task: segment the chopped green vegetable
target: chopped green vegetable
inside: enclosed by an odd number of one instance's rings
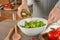
[[[35,28],[42,27],[46,25],[43,21],[36,20],[32,20],[29,22],[25,21],[24,27],[22,24],[21,27],[26,28]]]

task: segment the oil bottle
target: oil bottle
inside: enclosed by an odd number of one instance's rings
[[[29,12],[25,9],[23,9],[21,13],[21,15],[23,18],[27,18],[31,17],[31,13]]]

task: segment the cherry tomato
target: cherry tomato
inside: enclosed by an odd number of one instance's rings
[[[60,39],[60,27],[56,29],[49,32],[48,33],[48,38],[51,40],[56,40]]]
[[[48,36],[50,40],[57,40],[57,39],[59,35],[55,30],[53,31],[48,32]]]
[[[48,36],[50,40],[51,38],[51,40],[55,38],[54,34],[53,34],[51,30],[49,33],[48,31]]]
[[[35,40],[35,38],[31,38],[31,40]]]
[[[5,4],[4,7],[7,8],[12,8],[12,4]]]
[[[57,32],[60,36],[60,27],[56,29]]]

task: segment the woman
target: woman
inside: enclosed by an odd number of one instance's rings
[[[60,12],[60,5],[59,4],[60,4],[60,1],[57,0],[33,0],[33,14],[32,17],[45,17],[48,16],[49,13],[49,18],[48,18],[48,22],[49,24],[58,21],[60,19],[60,13],[59,12]],[[22,19],[21,14],[20,14],[22,10],[22,8],[27,9],[29,11],[29,8],[28,8],[27,1],[25,0],[22,1],[22,5],[18,8],[18,13],[17,13],[21,20]],[[59,2],[57,3],[57,1]],[[52,12],[51,9],[52,9]],[[49,12],[50,12],[50,15]],[[57,3],[57,4],[56,3]],[[56,4],[56,5],[55,5]],[[54,7],[54,8],[53,7]],[[53,8],[53,9],[52,9]]]

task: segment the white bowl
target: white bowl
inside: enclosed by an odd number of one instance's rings
[[[17,23],[18,27],[20,28],[23,33],[29,36],[34,36],[39,34],[43,32],[43,30],[44,32],[48,24],[47,20],[42,18],[26,18],[28,19],[24,19],[22,20]],[[43,21],[46,25],[42,27],[36,28],[23,28],[19,25],[24,25],[25,21],[29,22],[30,21],[32,20],[39,20]]]

